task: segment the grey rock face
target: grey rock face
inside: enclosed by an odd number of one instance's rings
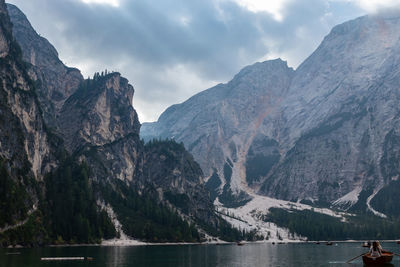
[[[393,159],[397,157],[398,145],[395,138],[399,128],[399,82],[400,16],[395,15],[365,16],[335,27],[318,48],[295,72],[277,61],[260,63],[246,68],[227,84],[206,90],[179,105],[175,105],[166,110],[155,123],[143,125],[141,134],[145,137],[170,137],[182,142],[200,163],[203,170],[209,178],[216,169],[219,177],[224,177],[224,166],[232,160],[230,185],[232,189],[243,190],[294,201],[309,200],[329,204],[358,188],[378,188],[397,176],[397,167],[393,167]],[[259,69],[252,76],[252,69]],[[271,68],[256,68],[263,65]]]
[[[3,43],[0,47],[2,53],[0,74],[2,83],[1,90],[2,94],[1,117],[2,125],[1,127],[0,156],[7,159],[12,159],[10,163],[12,168],[26,168],[26,164],[31,165],[30,169],[36,179],[41,179],[42,175],[51,169],[50,148],[48,139],[43,120],[40,115],[40,107],[34,95],[34,89],[30,79],[23,66],[19,52],[18,47],[12,37],[11,26],[4,1],[0,4],[1,10],[0,14],[1,18],[0,37]]]
[[[70,68],[64,65],[58,57],[56,49],[44,38],[37,34],[24,14],[14,5],[7,4],[8,11],[13,25],[13,36],[21,47],[23,54],[23,60],[31,64],[29,74],[32,80],[34,81],[44,114],[44,118],[48,126],[56,130],[58,126],[55,119],[62,107],[66,99],[74,93],[78,89],[79,84],[84,80],[79,70],[74,68]]]
[[[119,73],[114,73],[93,79],[86,80],[84,85],[72,95],[68,99],[60,112],[59,120],[60,128],[63,130],[62,135],[65,137],[67,148],[72,152],[86,144],[97,146],[108,144],[124,137],[130,134],[138,134],[140,126],[136,113],[131,104],[134,90],[125,78],[121,77]]]
[[[53,158],[54,148],[52,144],[53,140],[48,134],[43,120],[40,114],[40,106],[36,98],[33,84],[30,79],[22,62],[19,47],[12,37],[12,28],[4,1],[2,0],[0,4],[0,126],[0,152],[2,191],[3,198],[11,195],[11,204],[2,202],[2,211],[8,214],[9,218],[3,218],[2,222],[10,223],[25,220],[29,213],[35,210],[38,199],[35,183],[42,180],[44,174],[48,173],[57,163],[57,159]],[[14,192],[3,192],[8,188],[12,188]]]
[[[400,16],[382,17],[366,16],[335,27],[318,48],[298,69],[291,85],[287,99],[282,104],[288,135],[280,142],[287,152],[279,167],[272,172],[261,189],[262,193],[288,199],[304,199],[309,198],[317,201],[330,202],[359,187],[365,188],[369,186],[375,188],[393,178],[382,172],[382,155],[388,150],[397,150],[396,145],[389,148],[384,146],[386,136],[392,131],[397,132],[399,123],[398,119],[399,109],[397,104],[400,96],[396,85],[399,80],[399,58]]]
[[[245,190],[247,186],[245,175],[246,156],[255,137],[261,133],[263,136],[263,121],[272,118],[279,110],[279,104],[287,93],[294,74],[293,69],[287,67],[286,63],[279,59],[255,64],[245,68],[228,83],[219,85],[198,94],[181,104],[170,107],[161,115],[157,123],[151,124],[144,124],[142,128],[142,137],[149,139],[156,132],[163,138],[173,138],[178,141],[182,141],[201,166],[206,176],[210,177],[214,172],[222,180],[221,189],[228,183],[233,192],[239,194]]]
[[[112,182],[113,179],[119,179],[126,182],[142,182],[143,147],[139,139],[140,124],[136,112],[132,106],[133,88],[125,78],[121,77],[119,73],[112,73],[104,76],[97,76],[93,79],[86,80],[80,88],[66,100],[58,119],[66,149],[72,154],[78,155],[88,163],[93,172],[93,179]]]

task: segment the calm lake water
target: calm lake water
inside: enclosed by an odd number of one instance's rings
[[[340,243],[332,246],[310,244],[281,244],[277,245],[267,244],[247,244],[243,246],[231,245],[193,245],[171,246],[148,246],[126,247],[100,247],[96,246],[86,247],[61,247],[30,249],[0,249],[0,267],[11,267],[75,266],[106,267],[113,267],[168,266],[174,267],[187,266],[191,267],[218,266],[227,266],[231,267],[242,266],[256,267],[261,266],[294,266],[298,267],[323,266],[363,266],[361,259],[356,260],[351,264],[346,264],[347,260],[364,252],[366,249],[361,247],[361,243]],[[49,262],[40,261],[40,257],[64,257],[76,256],[93,257],[94,261],[79,261]],[[400,245],[393,243],[383,243],[384,249],[400,253]],[[400,266],[400,257],[394,257],[392,266]],[[9,254],[17,252],[21,254]]]

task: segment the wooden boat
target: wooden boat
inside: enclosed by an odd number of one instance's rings
[[[333,242],[329,241],[325,243],[327,244],[325,245],[329,246],[333,245]]]
[[[246,243],[241,242],[237,242],[238,247],[239,246],[242,246]]]
[[[391,262],[394,254],[391,252],[385,252],[379,257],[371,257],[370,253],[364,254],[362,257],[364,264],[368,266],[381,265],[386,264]]]
[[[44,261],[68,261],[79,260],[83,260],[86,258],[82,257],[42,257],[41,260]]]

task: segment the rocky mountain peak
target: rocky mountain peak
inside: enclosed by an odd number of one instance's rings
[[[134,89],[132,85],[130,85],[127,79],[123,77],[121,77],[121,74],[117,72],[114,72],[107,76],[107,80],[105,82],[105,87],[109,90],[113,90],[115,94],[122,98],[123,100],[124,98],[130,103],[132,103],[133,98],[134,94]]]
[[[236,103],[244,108],[244,102],[252,100],[254,96],[261,96],[268,97],[265,95],[277,96],[281,94],[289,87],[294,71],[293,69],[288,67],[286,62],[279,59],[259,62],[244,68],[230,81],[226,84],[219,84],[195,95],[184,102],[167,108],[160,116],[157,124],[144,123],[141,134],[143,138],[149,139],[153,136],[158,135],[157,132],[166,137],[171,135],[167,132],[172,129],[174,138],[180,139],[178,137],[180,130],[186,127],[187,123],[197,116],[205,117],[212,110],[229,107],[233,109],[234,102],[238,99],[243,102],[242,104]],[[283,87],[278,84],[284,84]]]
[[[286,144],[290,145],[309,129],[315,127],[334,113],[340,112],[343,106],[338,103],[345,103],[349,97],[354,96],[359,99],[363,96],[369,95],[372,88],[381,88],[377,85],[387,74],[392,72],[400,63],[398,53],[400,46],[400,16],[389,16],[378,15],[374,16],[364,16],[341,24],[333,28],[320,45],[297,69],[287,97],[281,104],[285,112],[285,118],[289,121],[288,125],[291,129]]]
[[[219,187],[211,189],[223,192],[227,200],[232,192],[247,198],[243,192],[247,186],[245,175],[246,156],[254,139],[264,130],[263,121],[269,118],[278,111],[278,104],[282,101],[282,97],[286,94],[294,75],[294,70],[288,67],[286,62],[279,59],[254,64],[243,69],[230,81],[226,84],[221,84],[197,94],[181,104],[170,107],[161,115],[157,123],[143,125],[141,136],[150,140],[152,136],[173,138],[178,141],[183,142],[188,150],[192,153],[207,177],[213,177]]]
[[[395,138],[389,133],[398,127],[398,108],[396,104],[400,97],[396,85],[400,78],[399,72],[400,64],[400,17],[396,15],[376,15],[361,17],[334,27],[314,53],[297,69],[287,96],[282,103],[282,117],[285,121],[283,132],[288,133],[280,138],[281,151],[285,151],[285,158],[269,176],[262,188],[262,193],[288,199],[307,199],[329,203],[337,199],[337,203],[353,204],[358,201],[358,195],[367,188],[380,189],[388,178],[382,168],[388,162],[382,163],[385,154],[392,154],[385,146],[385,139]],[[390,150],[397,150],[394,145]],[[354,197],[349,201],[351,193]],[[365,203],[366,199],[360,200]]]
[[[313,86],[309,86],[304,89],[303,96],[312,96],[306,93],[318,86],[323,90],[328,88],[321,83],[325,80],[321,79],[320,75],[326,78],[333,72],[338,83],[341,82],[350,83],[354,86],[360,86],[365,82],[370,83],[388,70],[382,68],[387,60],[391,58],[395,48],[399,46],[400,30],[400,16],[392,17],[378,16],[364,16],[344,23],[334,27],[326,37],[314,53],[300,65],[296,72],[297,73],[291,90],[294,92],[305,84],[312,83]],[[352,72],[351,76],[347,75]]]
[[[242,79],[247,82],[248,80],[246,79],[250,79],[262,76],[275,75],[279,75],[279,72],[284,72],[288,70],[288,69],[292,70],[292,68],[289,68],[286,61],[281,60],[283,59],[278,58],[278,59],[263,61],[265,62],[257,62],[251,65],[247,66],[240,70],[240,72],[234,76],[235,77],[231,80],[233,81]]]
[[[44,67],[55,67],[59,68],[61,66],[56,49],[44,38],[39,36],[34,29],[23,12],[13,4],[7,4],[7,7],[14,29],[13,33],[15,38],[18,40],[23,51],[23,60],[35,66]]]
[[[133,87],[129,84],[127,79],[124,78],[117,72],[104,75],[96,74],[93,78],[83,81],[80,87],[65,103],[60,115],[61,128],[66,139],[70,150],[73,151],[85,144],[100,146],[112,142],[131,134],[138,135],[140,126],[137,115],[132,106],[132,99],[134,92]]]

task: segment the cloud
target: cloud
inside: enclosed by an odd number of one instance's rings
[[[385,10],[393,8],[399,9],[400,7],[400,2],[397,0],[354,0],[355,3],[360,7],[369,13],[376,13],[382,10]]]
[[[322,39],[334,25],[356,17],[364,12],[358,3],[341,0],[313,0],[303,1],[287,0],[267,1],[235,0],[194,0],[188,1],[166,0],[161,1],[151,0],[39,0],[32,1],[19,0],[8,0],[20,7],[27,16],[36,30],[56,47],[61,58],[67,65],[77,67],[87,76],[105,69],[118,71],[128,78],[135,88],[134,105],[138,112],[141,122],[155,120],[166,107],[186,99],[196,93],[220,82],[227,82],[242,68],[257,61],[281,57],[294,67],[298,66],[318,45]]]
[[[119,7],[119,1],[117,0],[80,0],[83,2],[87,4],[103,4],[110,5],[115,7]]]
[[[290,1],[288,0],[277,0],[273,1],[257,0],[233,0],[237,3],[242,6],[253,12],[265,12],[269,13],[278,21],[282,21],[284,17],[283,13],[285,5]]]

